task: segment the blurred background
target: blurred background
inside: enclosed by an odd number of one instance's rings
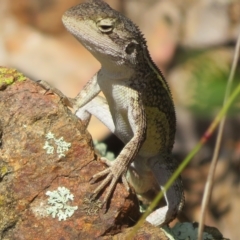
[[[195,145],[221,107],[234,50],[235,43],[240,29],[240,0],[110,0],[106,0],[112,7],[126,15],[138,25],[146,37],[150,53],[154,61],[164,74],[170,86],[176,107],[178,123],[174,154],[180,162]],[[66,9],[83,1],[79,0],[23,0],[19,1],[11,0],[0,0],[0,65],[16,68],[34,80],[42,79],[51,83],[69,97],[74,97],[88,80],[101,66],[64,28],[60,18]],[[240,103],[240,97],[234,104],[230,111],[224,133],[211,201],[208,210],[206,225],[218,227],[225,237],[232,239],[240,239],[239,223],[240,205],[240,117],[239,113]],[[182,221],[199,221],[201,200],[215,141],[215,135],[211,139],[197,155],[183,173],[183,179],[186,191],[186,206],[178,218]],[[88,128],[94,139],[107,142],[109,150],[117,154],[122,148],[121,142],[109,133],[107,129],[98,121],[93,118]],[[238,69],[233,85],[240,83],[240,67],[238,62]]]

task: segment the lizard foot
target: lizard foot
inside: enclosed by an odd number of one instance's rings
[[[109,161],[109,160],[105,158],[101,158],[101,162],[103,162],[109,166],[110,167],[94,175],[91,179],[90,183],[95,183],[96,181],[104,176],[106,176],[106,177],[102,182],[94,191],[92,197],[96,198],[101,191],[109,184],[110,184],[106,194],[103,201],[103,205],[109,201],[111,195],[114,190],[114,189],[120,177],[122,181],[127,190],[129,191],[129,187],[125,174],[127,170],[128,169],[120,165],[118,160],[113,161]]]
[[[73,108],[75,101],[74,99],[66,97],[61,91],[52,86],[47,82],[42,80],[37,80],[36,82],[43,88],[47,91],[46,92],[50,91],[58,95],[63,103],[67,106]]]

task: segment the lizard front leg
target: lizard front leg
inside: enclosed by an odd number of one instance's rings
[[[130,121],[131,126],[133,131],[133,135],[132,139],[128,142],[118,156],[114,161],[109,161],[105,159],[102,160],[110,167],[103,171],[96,174],[92,177],[92,182],[94,182],[105,175],[106,177],[102,182],[95,190],[93,193],[94,196],[96,196],[109,184],[110,184],[106,194],[103,201],[103,204],[109,200],[111,194],[114,190],[118,180],[121,178],[124,185],[129,190],[128,182],[125,175],[128,169],[130,164],[134,159],[138,152],[145,138],[146,130],[146,120],[144,110],[140,100],[137,98],[129,105],[131,106],[128,110],[128,118]],[[117,137],[120,134],[116,133]]]
[[[98,96],[94,98],[89,102],[82,107],[77,110],[76,114],[83,122],[86,127],[87,127],[88,124],[91,117],[91,115],[93,115],[97,118],[98,118],[113,134],[115,130],[115,126],[113,121],[112,116],[110,112],[109,107],[107,103],[106,99],[100,96]]]
[[[74,109],[74,113],[80,108],[89,102],[101,92],[100,88],[97,82],[98,74],[97,72],[87,83],[75,98],[69,98],[64,95],[61,91],[52,86],[47,82],[42,80],[38,80],[37,83],[42,86],[42,87],[48,91],[50,90],[60,96],[60,97],[66,105]]]
[[[164,194],[164,197],[167,205],[156,210],[149,215],[146,220],[153,225],[158,226],[168,223],[175,218],[177,214],[182,208],[184,204],[184,192],[182,182],[180,176],[170,187]],[[178,165],[171,155],[165,154],[161,154],[163,155],[158,155],[148,160],[148,164],[161,190],[163,190],[165,185],[173,173],[176,169]]]
[[[82,107],[88,103],[93,99],[99,94],[101,90],[98,84],[98,73],[100,72],[97,72],[87,83],[79,93],[74,99],[74,104],[73,108],[75,113]]]

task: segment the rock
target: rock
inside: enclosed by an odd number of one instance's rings
[[[146,221],[136,233],[134,236],[130,235],[134,229],[134,227],[125,229],[124,230],[123,232],[116,235],[111,238],[113,240],[124,240],[128,239],[141,240],[150,240],[148,239],[155,240],[166,240],[170,239],[166,236],[166,234],[161,228],[155,227],[147,222]]]
[[[90,202],[89,197],[98,184],[89,185],[90,177],[105,167],[96,160],[90,136],[85,130],[80,120],[67,109],[61,102],[58,96],[45,91],[36,83],[26,78],[15,70],[0,67],[0,83],[2,87],[0,93],[0,109],[1,113],[0,120],[0,238],[4,240],[11,239],[26,240],[33,239],[96,239],[102,236],[114,234],[131,225],[139,218],[138,204],[134,195],[127,192],[122,184],[118,184],[112,197],[109,210],[105,213],[105,209],[100,207],[100,201]],[[60,189],[70,191],[65,199],[70,200],[65,205],[75,208],[72,215],[65,220],[59,221],[60,214],[53,217],[48,214],[48,209],[57,205],[55,201],[51,206],[51,198],[45,194],[55,193]],[[104,192],[100,199],[104,198]],[[61,211],[56,210],[56,214]]]

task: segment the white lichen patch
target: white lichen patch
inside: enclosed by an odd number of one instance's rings
[[[71,217],[78,208],[77,206],[70,206],[68,203],[74,199],[74,195],[72,194],[71,194],[70,190],[64,187],[58,187],[58,189],[54,191],[48,191],[47,190],[46,195],[49,196],[48,200],[48,204],[51,205],[51,206],[47,208],[47,212],[49,216],[50,215],[54,218],[58,217],[59,222],[60,221],[63,220],[65,221],[66,219]]]
[[[47,139],[43,147],[43,149],[45,149],[47,154],[54,154],[55,150],[58,155],[59,158],[64,157],[65,157],[65,152],[67,152],[71,146],[71,143],[64,141],[63,137],[58,138],[60,139],[55,138],[54,134],[50,132],[48,133],[47,133],[45,137]]]

